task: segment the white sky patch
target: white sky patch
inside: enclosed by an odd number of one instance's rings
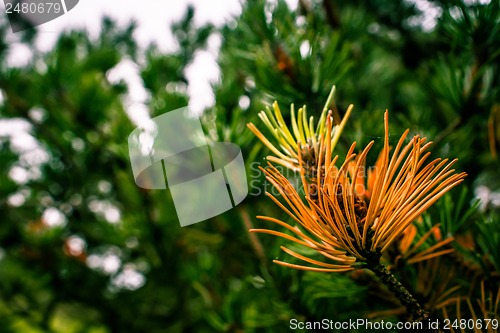
[[[86,247],[86,243],[84,239],[78,236],[72,236],[67,239],[67,243],[68,249],[71,255],[76,256],[80,255],[85,251]]]
[[[99,35],[102,17],[106,15],[116,21],[119,26],[124,27],[132,20],[138,22],[134,37],[140,47],[144,48],[152,42],[158,45],[160,50],[167,53],[175,51],[178,47],[170,29],[172,23],[182,18],[190,4],[194,6],[195,12],[194,23],[199,26],[208,23],[221,25],[228,19],[241,13],[241,5],[239,0],[213,0],[208,2],[203,0],[179,1],[162,1],[152,0],[134,1],[112,0],[87,0],[79,2],[77,6],[66,14],[52,21],[46,23],[38,27],[39,31],[36,45],[43,51],[48,51],[52,49],[60,33],[68,30],[86,28],[91,38],[95,38]],[[190,70],[197,73],[194,84],[195,88],[189,90],[192,105],[198,110],[214,102],[210,86],[206,81],[214,77],[214,73],[219,74],[215,60],[215,55],[211,54],[211,58],[205,56],[195,60],[194,68]],[[31,50],[24,45],[17,43],[8,56],[8,64],[15,66],[22,66],[28,63],[32,55]],[[144,98],[135,98],[142,93],[136,84],[130,91],[132,98],[132,103],[144,103]],[[124,68],[125,74],[130,80],[134,80],[137,75]],[[138,107],[134,106],[136,112]]]
[[[410,18],[408,24],[413,27],[421,27],[423,31],[432,31],[435,27],[439,18],[442,14],[442,9],[437,5],[428,0],[407,0],[407,2],[414,5],[422,14]]]
[[[46,117],[46,111],[40,108],[32,108],[28,113],[28,115],[33,122],[36,123],[40,123],[44,121]]]
[[[114,224],[118,223],[121,219],[121,212],[119,208],[110,202],[106,200],[101,200],[93,199],[88,203],[88,207],[90,211],[91,211],[101,218],[105,219],[109,223]]]
[[[28,199],[29,199],[31,195],[31,191],[29,188],[25,188],[21,187],[18,191],[10,194],[7,198],[7,204],[12,207],[19,207],[25,204]]]
[[[249,107],[251,102],[249,97],[245,95],[244,95],[240,97],[238,103],[239,107],[243,110],[247,110]]]
[[[11,142],[10,140],[12,150],[19,152],[23,152],[33,150],[38,147],[38,144],[35,138],[27,132],[21,131],[14,133],[11,137]]]
[[[26,184],[29,180],[30,179],[28,170],[24,168],[17,165],[13,165],[10,169],[8,174],[10,179],[12,179],[15,183],[19,185]]]
[[[17,67],[21,67],[25,66],[29,64],[31,60],[33,55],[32,51],[26,44],[16,43],[12,43],[7,53],[7,62],[10,66]]]
[[[13,118],[9,119],[0,119],[0,137],[5,136],[11,136],[19,132],[26,132],[30,130],[31,128],[31,124],[25,120],[21,118]]]
[[[463,0],[465,4],[470,5],[479,4],[483,5],[487,5],[491,3],[491,0]]]
[[[215,58],[209,51],[197,51],[195,55],[194,60],[191,64],[186,67],[185,72],[186,77],[189,83],[188,88],[188,93],[191,98],[190,101],[190,110],[193,114],[200,115],[205,107],[212,105],[215,101],[213,93],[210,84],[216,81],[220,74]],[[197,93],[203,90],[205,93],[199,95]],[[197,95],[198,95],[196,98],[192,98]]]
[[[46,150],[42,148],[38,140],[30,134],[32,127],[29,122],[21,118],[12,118],[10,119],[0,119],[0,138],[5,137],[9,139],[11,150],[19,154],[19,159],[18,163],[12,166],[9,171],[9,177],[15,182],[20,185],[27,183],[30,180],[35,180],[41,177],[40,165],[49,161],[49,155]]]
[[[0,119],[0,137],[9,137],[11,149],[16,152],[21,154],[20,160],[22,164],[31,165],[39,165],[48,161],[48,155],[46,151],[42,149],[38,141],[29,133],[32,128],[31,124],[27,121],[21,118],[13,118],[9,119]]]
[[[135,1],[111,0],[86,0],[79,2],[76,7],[63,16],[39,26],[36,44],[41,51],[46,52],[51,50],[61,32],[76,29],[86,29],[93,40],[99,35],[103,16],[109,16],[121,27],[125,27],[132,19],[138,23],[133,37],[140,47],[144,48],[154,41],[162,52],[168,53],[177,50],[178,46],[170,30],[171,24],[183,17],[189,4],[195,7],[194,23],[198,26],[208,23],[220,26],[241,13],[241,0],[214,0],[210,1],[198,0],[164,1],[151,0]],[[190,110],[195,114],[200,114],[204,108],[211,106],[215,102],[211,85],[220,79],[220,72],[216,60],[222,39],[220,35],[215,34],[209,37],[207,51],[197,51],[193,63],[186,68],[185,74],[189,82],[187,91],[190,98]],[[147,130],[153,130],[146,103],[149,97],[140,79],[138,65],[125,58],[107,76],[112,83],[123,79],[129,87],[128,97],[124,101],[127,113],[134,124]],[[30,48],[19,42],[19,34],[7,33],[7,41],[12,43],[6,62],[11,66],[24,66],[30,62],[32,55]],[[24,124],[11,127],[0,120],[0,133],[10,131],[11,135],[22,136],[14,144],[25,148],[33,144],[33,140],[23,134],[29,131]],[[35,110],[29,114],[35,123],[43,120],[44,114]],[[47,160],[48,156],[38,151],[35,157],[40,160]],[[297,8],[298,0],[286,0],[291,8]],[[78,151],[84,148],[79,142],[75,142],[74,149]],[[5,99],[0,91],[0,103]],[[0,8],[5,8],[2,1]]]
[[[116,21],[119,26],[124,27],[133,19],[137,22],[137,27],[134,37],[140,47],[144,48],[152,42],[156,43],[161,51],[168,53],[177,49],[177,44],[170,30],[171,24],[183,17],[189,4],[194,6],[195,12],[194,23],[199,26],[210,23],[220,26],[232,18],[241,14],[241,5],[240,0],[214,0],[210,1],[198,0],[163,1],[152,0],[134,1],[112,0],[86,0],[79,2],[77,6],[66,14],[52,21],[46,23],[38,27],[37,46],[43,51],[48,51],[52,49],[60,33],[68,30],[86,28],[91,38],[96,38],[99,34],[102,17],[106,15]],[[196,56],[194,63],[190,66],[187,75],[191,86],[189,90],[193,111],[197,112],[213,103],[213,96],[210,85],[212,81],[218,79],[219,71],[215,60],[220,44],[220,35],[219,42],[214,43],[209,40],[209,54],[202,53]],[[31,57],[31,50],[24,45],[17,43],[9,54],[8,63],[17,66],[21,66],[27,63]],[[130,90],[134,103],[142,103],[143,99],[133,97],[142,92],[135,88]],[[298,0],[287,0],[288,5],[293,9],[297,8]],[[127,72],[127,76],[133,81],[135,75]],[[10,33],[7,37],[16,40],[15,34]],[[138,107],[134,106],[137,113]]]
[[[33,174],[37,174],[40,170],[40,166],[50,160],[49,153],[48,155],[47,151],[38,146],[33,149],[27,150],[21,154],[20,159],[21,164],[28,166],[30,170]],[[31,179],[38,179],[35,177]]]
[[[149,113],[146,104],[150,98],[149,94],[145,88],[139,74],[139,66],[130,59],[127,58],[123,59],[107,73],[107,77],[110,82],[115,84],[123,80],[127,85],[128,91],[123,101],[127,114],[133,123],[137,126],[147,129],[152,129],[154,125],[149,116]]]
[[[477,198],[481,201],[480,208],[482,211],[486,210],[489,206],[496,207],[500,207],[500,191],[493,191],[489,188],[485,186],[481,185],[475,188],[475,194]]]
[[[104,214],[104,218],[110,223],[115,224],[119,222],[121,218],[121,213],[119,209],[115,206],[109,206],[105,209]]]
[[[122,271],[117,274],[111,279],[111,283],[113,287],[120,289],[134,290],[138,289],[144,285],[146,279],[144,275],[135,269],[134,265],[126,264]]]
[[[115,274],[120,269],[122,262],[119,255],[120,251],[118,248],[112,247],[101,254],[92,254],[88,256],[86,262],[88,266],[92,269],[97,270],[109,275]]]
[[[127,102],[132,103],[144,103],[150,98],[149,94],[145,88],[144,89],[143,83],[139,75],[140,67],[129,58],[124,58],[114,67],[108,71],[107,76],[108,79],[111,83],[116,84],[123,80],[129,88],[129,93],[127,96]]]
[[[63,226],[67,223],[66,217],[61,211],[54,207],[49,207],[43,212],[42,217],[43,222],[50,227],[54,227]]]
[[[207,41],[207,50],[201,50],[196,52],[194,60],[185,70],[185,75],[189,82],[188,93],[191,98],[190,105],[190,111],[196,115],[200,115],[205,107],[209,106],[214,104],[215,100],[211,86],[213,84],[220,81],[220,70],[216,60],[222,41],[222,36],[219,34],[212,34]],[[192,98],[197,95],[199,91],[206,91],[206,93],[198,95],[201,97]]]
[[[300,46],[300,52],[301,56],[303,59],[309,57],[311,53],[311,47],[309,41],[306,40],[302,42]]]
[[[19,192],[16,192],[8,196],[7,202],[10,206],[15,207],[19,207],[23,205],[27,199],[26,196]]]

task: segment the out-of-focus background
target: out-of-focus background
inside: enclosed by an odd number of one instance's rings
[[[297,271],[273,265],[272,258],[294,261],[278,249],[284,240],[246,232],[251,227],[273,227],[255,218],[256,214],[287,218],[263,193],[271,188],[258,169],[268,152],[246,127],[247,122],[261,124],[257,113],[277,99],[287,119],[289,104],[307,105],[309,114],[318,117],[332,85],[338,86],[335,101],[341,117],[351,102],[356,106],[337,149],[341,157],[354,140],[362,147],[374,139],[374,152],[368,156],[368,164],[373,164],[382,145],[384,109],[390,109],[391,138],[397,138],[407,128],[434,141],[433,157],[458,158],[455,169],[469,173],[464,184],[450,192],[422,217],[420,235],[436,224],[444,237],[455,237],[453,253],[427,264],[399,265],[395,273],[437,317],[466,318],[484,315],[481,296],[495,304],[500,268],[500,179],[499,175],[500,113],[500,5],[498,1],[382,0],[352,1],[315,0],[285,1],[82,1],[64,16],[34,28],[13,34],[2,4],[0,23],[0,333],[61,332],[289,332],[289,319],[342,321],[354,318],[405,320],[400,304],[367,273],[326,274]],[[243,150],[249,184],[249,195],[241,205],[215,218],[181,229],[169,191],[145,190],[135,186],[128,154],[127,137],[136,126],[146,126],[152,117],[188,105],[210,130],[211,140],[237,143]],[[498,306],[484,311],[498,319]],[[437,239],[428,238],[423,244],[429,249]]]

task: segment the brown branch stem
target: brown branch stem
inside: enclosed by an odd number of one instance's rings
[[[398,281],[394,275],[382,264],[378,261],[367,262],[367,268],[371,270],[388,288],[396,297],[407,310],[411,321],[418,322],[428,322],[430,318],[429,312],[423,308],[415,298],[406,288],[402,283]]]

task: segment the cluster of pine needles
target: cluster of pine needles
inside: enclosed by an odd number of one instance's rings
[[[461,313],[468,313],[470,318],[489,318],[498,320],[498,307],[500,300],[500,287],[486,295],[484,281],[479,282],[483,296],[477,300],[481,314],[476,312],[470,297],[455,296],[459,286],[450,286],[454,272],[441,270],[440,258],[453,252],[451,245],[456,239],[450,234],[443,235],[438,223],[426,229],[422,215],[451,189],[462,183],[467,175],[452,168],[457,159],[430,159],[432,142],[418,135],[408,138],[409,130],[403,132],[394,148],[389,145],[389,112],[385,112],[383,120],[385,130],[383,146],[374,165],[367,168],[366,160],[374,145],[373,141],[360,150],[353,142],[346,154],[337,154],[335,149],[354,106],[349,106],[341,121],[334,121],[334,115],[330,108],[335,90],[334,86],[317,123],[307,115],[306,105],[296,112],[293,103],[290,109],[290,125],[286,123],[277,102],[258,115],[271,135],[266,136],[252,122],[247,126],[271,152],[267,167],[261,169],[280,195],[267,194],[275,204],[289,216],[288,221],[269,216],[258,216],[258,218],[278,225],[282,230],[251,228],[251,232],[270,234],[314,250],[315,256],[307,256],[282,245],[281,250],[304,264],[273,260],[277,264],[295,269],[319,272],[333,273],[361,270],[375,276],[386,287],[382,290],[395,300],[395,308],[382,313],[373,313],[368,316],[374,318],[387,314],[406,314],[409,321],[429,321],[441,309],[441,318],[450,318],[448,308],[453,307],[459,319]],[[419,281],[425,281],[409,289],[397,279],[393,271],[404,265],[418,265]],[[301,188],[296,188],[276,165],[300,174]],[[434,242],[430,247],[427,241],[432,238]],[[483,332],[493,332],[491,327]]]

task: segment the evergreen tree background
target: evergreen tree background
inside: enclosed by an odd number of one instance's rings
[[[469,173],[466,182],[448,194],[423,216],[421,235],[438,223],[442,235],[454,236],[454,253],[415,265],[400,264],[394,272],[438,318],[499,318],[498,307],[481,308],[481,298],[494,305],[500,283],[500,179],[499,175],[500,113],[500,2],[425,1],[440,16],[434,28],[422,23],[425,17],[421,7],[410,1],[367,0],[363,1],[301,0],[297,10],[291,10],[284,1],[267,2],[258,0],[244,2],[242,13],[221,27],[194,25],[192,8],[172,28],[180,49],[164,54],[154,45],[142,50],[133,39],[134,24],[120,29],[111,19],[103,19],[101,34],[92,40],[84,30],[64,33],[50,52],[41,52],[34,46],[35,28],[12,36],[5,15],[0,20],[0,118],[23,119],[44,155],[19,152],[10,136],[0,136],[0,332],[93,332],[289,332],[289,319],[308,320],[362,318],[392,320],[406,320],[400,305],[369,273],[324,274],[291,270],[271,263],[272,259],[285,256],[278,248],[284,241],[273,237],[248,235],[248,228],[265,223],[254,218],[259,214],[285,217],[262,193],[268,186],[256,169],[268,152],[246,128],[247,122],[259,123],[257,113],[276,99],[285,111],[290,103],[307,104],[309,113],[317,117],[333,84],[337,86],[336,103],[341,117],[350,103],[356,105],[336,151],[342,156],[354,140],[362,147],[372,140],[382,147],[384,109],[390,109],[391,132],[397,137],[407,128],[434,141],[433,156],[459,158],[455,169]],[[197,51],[204,49],[212,33],[223,37],[218,61],[222,78],[212,86],[216,102],[203,113],[204,124],[217,128],[209,133],[213,140],[233,142],[241,146],[248,170],[250,194],[240,206],[208,221],[181,229],[168,191],[142,190],[135,185],[128,157],[127,136],[135,127],[125,112],[126,82],[111,82],[106,74],[124,58],[136,63],[148,95],[147,107],[153,117],[188,104],[186,69]],[[32,60],[23,67],[8,67],[5,57],[14,44],[24,44],[34,51]],[[46,220],[48,215],[61,223],[50,226]],[[377,156],[370,153],[367,164],[372,165]]]

